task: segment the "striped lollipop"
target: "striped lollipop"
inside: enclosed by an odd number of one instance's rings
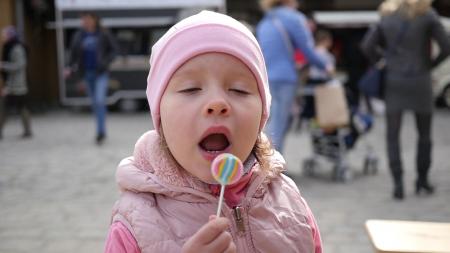
[[[243,173],[243,167],[242,163],[239,158],[231,154],[227,153],[223,153],[216,157],[213,161],[211,167],[211,172],[216,181],[223,185],[226,185],[236,183],[241,177]]]
[[[225,185],[236,183],[242,177],[243,173],[243,167],[242,163],[239,158],[231,154],[227,153],[224,153],[217,156],[213,161],[211,165],[211,172],[216,181],[218,181],[221,185],[221,189],[220,194],[219,203],[216,216],[219,217],[223,200]]]

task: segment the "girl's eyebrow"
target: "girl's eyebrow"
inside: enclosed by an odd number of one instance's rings
[[[256,82],[256,79],[253,73],[251,71],[249,76],[248,73],[242,70],[235,70],[237,71],[233,71],[230,75],[230,78],[235,79],[237,79],[247,81],[251,81],[255,80]]]
[[[201,68],[188,67],[188,68],[181,66],[178,70],[175,71],[174,76],[177,75],[185,75],[196,74],[197,72],[201,71]]]

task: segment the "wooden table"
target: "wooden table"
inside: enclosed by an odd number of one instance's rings
[[[368,220],[365,225],[371,241],[377,252],[390,253],[450,253],[450,223],[420,222],[407,221],[389,220]]]

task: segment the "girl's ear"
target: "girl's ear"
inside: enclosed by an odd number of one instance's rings
[[[158,134],[160,137],[160,143],[163,148],[163,146],[167,146],[167,145],[164,135],[163,131],[162,126],[160,128],[156,130]]]
[[[161,138],[161,140],[165,143],[166,143],[164,133],[162,122],[162,118],[160,116],[159,119],[159,128],[157,129],[156,130],[158,134]]]
[[[163,130],[162,132],[162,127],[161,125],[159,129],[157,129],[157,131],[158,135],[163,139],[164,139]]]
[[[165,139],[165,137],[163,132],[162,125],[158,131],[157,129],[159,137],[160,135],[159,142],[160,148],[170,156],[173,157],[172,153],[171,153],[168,145]]]

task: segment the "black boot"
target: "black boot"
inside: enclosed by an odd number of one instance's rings
[[[425,194],[430,195],[434,193],[434,186],[429,183],[428,178],[429,166],[423,166],[418,168],[418,177],[415,184],[415,191],[416,195],[418,195],[423,191]]]
[[[430,139],[426,137],[422,137],[424,138],[419,138],[418,145],[417,143],[418,153],[416,158],[417,172],[418,177],[415,184],[415,192],[417,196],[423,191],[425,194],[430,195],[434,193],[434,186],[431,185],[428,180],[428,176],[431,164],[431,157],[432,143]]]
[[[393,194],[393,198],[397,200],[403,200],[404,198],[404,189],[402,180],[397,181],[396,179],[395,181]]]
[[[22,108],[21,110],[21,114],[24,131],[21,137],[24,139],[30,138],[32,137],[31,124],[31,118],[29,110],[26,108]]]
[[[396,200],[403,200],[404,198],[404,192],[403,179],[402,174],[403,174],[401,170],[393,170],[392,173],[394,185],[393,198]]]
[[[421,193],[422,191],[428,195],[430,195],[434,193],[434,186],[428,183],[430,182],[422,180],[421,180],[417,179],[419,180],[416,180],[416,186],[415,190],[416,195],[422,194]]]

